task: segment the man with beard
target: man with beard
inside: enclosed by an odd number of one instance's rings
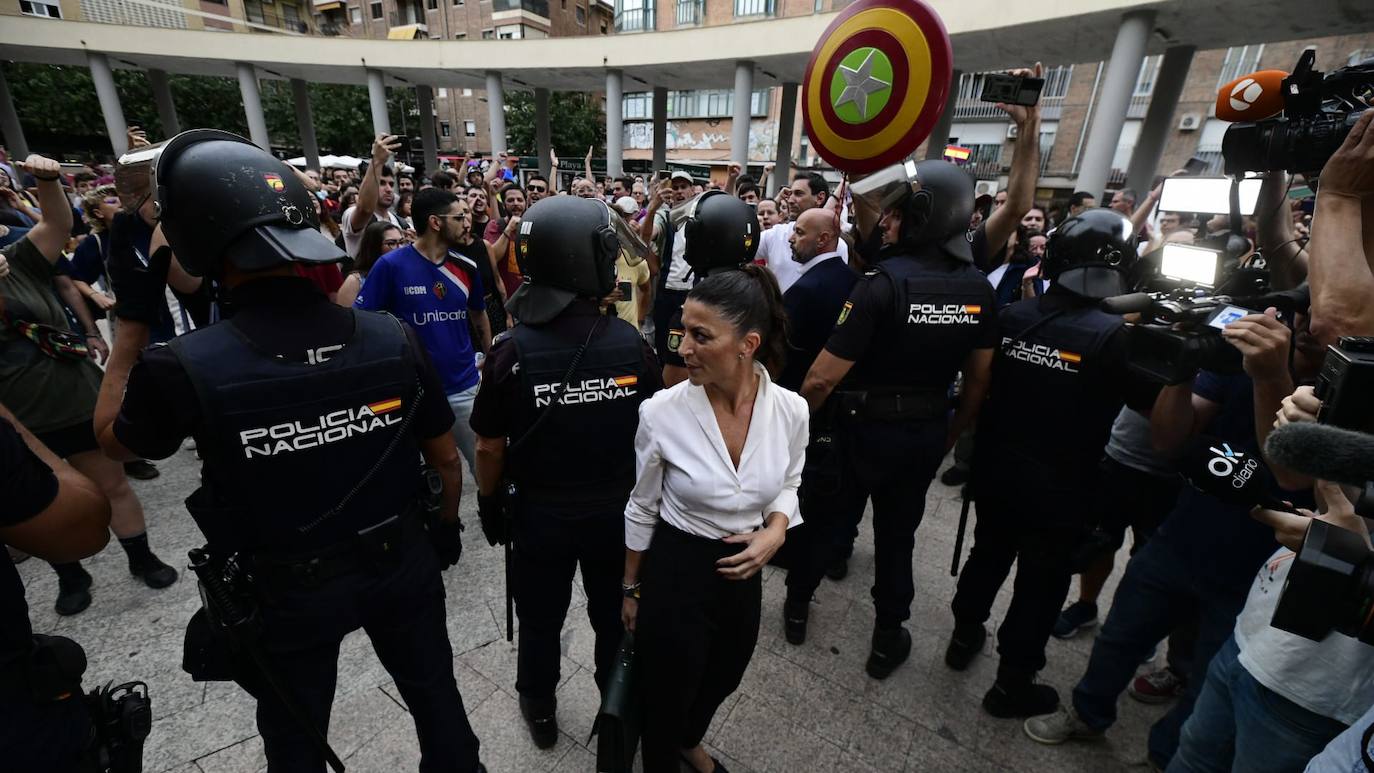
[[[819,207],[824,207],[830,198],[829,186],[819,174],[813,173],[797,174],[792,184],[788,205],[791,215],[790,222],[780,224],[765,231],[761,237],[756,262],[764,263],[774,274],[783,293],[802,275],[801,265],[794,261],[790,242],[796,222],[804,211]],[[837,248],[842,261],[847,264],[849,260],[849,245],[841,239]]]

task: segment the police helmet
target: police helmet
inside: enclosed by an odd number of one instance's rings
[[[346,254],[320,232],[314,197],[289,166],[243,137],[219,130],[200,129],[183,132],[166,143],[156,161],[151,185],[164,235],[183,268],[194,276],[217,276],[225,259],[244,272],[263,270],[287,263],[332,263],[346,259]]]
[[[1127,291],[1126,278],[1137,258],[1135,229],[1130,219],[1112,209],[1102,207],[1086,210],[1067,220],[1049,233],[1043,265],[1044,276],[1059,286],[1084,298],[1102,299],[1122,294]]]
[[[522,217],[517,238],[516,257],[525,281],[508,301],[508,309],[524,323],[543,324],[553,319],[577,297],[599,299],[611,293],[615,284],[615,262],[621,246],[610,219],[616,216],[603,201],[572,196],[553,196],[541,200],[529,208]]]
[[[967,233],[974,206],[974,183],[969,175],[949,162],[936,159],[913,163],[906,161],[904,179],[885,185],[880,205],[882,211],[897,210],[902,218],[899,246],[909,250],[933,244],[952,257],[972,264],[973,257]]]
[[[739,198],[719,190],[711,190],[698,195],[690,205],[685,221],[684,232],[686,240],[685,259],[696,275],[703,277],[718,269],[726,268],[733,269],[752,261],[758,249],[759,228],[755,210]]]

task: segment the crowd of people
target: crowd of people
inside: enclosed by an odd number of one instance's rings
[[[1302,533],[1290,518],[1317,518],[1369,535],[1342,487],[1273,464],[1272,499],[1297,504],[1302,516],[1256,509],[1181,484],[1183,460],[1203,437],[1259,458],[1273,426],[1315,420],[1319,402],[1310,388],[1338,336],[1374,334],[1374,128],[1370,111],[1322,170],[1314,208],[1289,199],[1290,175],[1269,173],[1252,218],[1159,210],[1160,191],[1077,192],[1055,205],[1035,201],[1039,145],[1017,141],[1004,190],[975,198],[972,177],[944,159],[917,162],[915,177],[875,187],[810,171],[753,177],[737,163],[716,183],[681,171],[596,178],[589,153],[579,173],[525,174],[507,153],[421,174],[397,162],[400,139],[380,134],[359,169],[292,169],[238,137],[207,130],[172,138],[156,157],[157,188],[135,163],[72,170],[41,156],[0,163],[0,432],[8,502],[0,531],[13,559],[46,558],[59,576],[58,613],[78,614],[92,602],[93,579],[79,564],[116,535],[133,574],[158,589],[179,578],[154,552],[130,475],[190,444],[204,462],[204,477],[186,505],[213,549],[250,568],[262,617],[261,646],[295,703],[234,670],[229,676],[255,696],[270,770],[322,770],[330,753],[311,737],[327,728],[340,639],[364,628],[414,716],[425,770],[484,771],[452,672],[440,571],[460,559],[458,496],[466,479],[476,485],[481,535],[510,549],[507,579],[519,621],[516,687],[532,741],[544,749],[558,740],[559,641],[579,566],[595,638],[596,684],[607,691],[629,631],[634,637],[644,771],[725,770],[700,744],[718,707],[741,684],[764,614],[780,614],[789,644],[806,642],[814,593],[825,578],[843,579],[865,511],[874,530],[873,625],[866,674],[881,681],[903,666],[912,648],[913,552],[930,482],[938,476],[976,504],[976,524],[948,619],[918,622],[949,631],[944,663],[959,672],[986,653],[994,599],[1016,565],[1011,603],[996,632],[998,665],[982,707],[1044,745],[1100,739],[1116,719],[1119,695],[1171,707],[1149,731],[1149,765],[1167,771],[1352,770],[1366,750],[1374,698],[1374,651],[1343,634],[1312,642],[1268,625]],[[1163,385],[1132,366],[1131,323],[1099,303],[1137,288],[1167,244],[1213,246],[1235,266],[1265,271],[1270,291],[1295,290],[1296,307],[1254,309],[1219,331],[1237,363]],[[27,760],[27,769],[66,770],[80,749],[55,742],[79,713],[72,703],[15,686],[47,641],[28,630],[20,586],[0,633],[0,759]],[[1039,681],[1049,637],[1070,639],[1097,626],[1107,611],[1070,697]],[[764,610],[759,571],[773,561],[789,571],[783,608]],[[1037,107],[1003,106],[1022,137],[1039,137]],[[1130,530],[1130,558],[1109,605],[1100,596]],[[414,468],[421,457],[442,484],[417,500]],[[243,481],[283,494],[267,507],[248,507]],[[255,173],[207,191],[216,163]],[[0,562],[7,594],[19,580],[9,562]]]

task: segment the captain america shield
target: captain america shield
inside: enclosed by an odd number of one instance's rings
[[[928,137],[944,108],[951,87],[952,49],[944,25],[933,9],[919,0],[859,0],[840,13],[821,37],[808,64],[803,85],[803,119],[808,138],[821,157],[836,168],[851,173],[867,173],[904,160]]]

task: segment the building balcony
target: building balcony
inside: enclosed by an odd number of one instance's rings
[[[509,11],[526,11],[542,18],[549,18],[549,5],[547,0],[492,0],[492,13],[499,13]]]

